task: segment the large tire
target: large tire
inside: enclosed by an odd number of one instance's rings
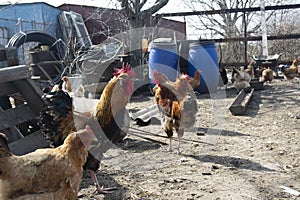
[[[32,30],[24,32],[19,32],[12,36],[8,42],[6,46],[7,47],[15,47],[19,48],[22,45],[28,42],[38,42],[42,44],[42,45],[46,45],[50,47],[49,50],[50,51],[54,52],[57,56],[59,60],[64,60],[65,58],[65,53],[66,51],[65,46],[62,40],[61,39],[57,39],[53,36],[45,32],[38,30]],[[63,72],[61,72],[51,79],[56,83],[59,82],[61,77],[60,77]]]
[[[53,36],[47,33],[41,31],[35,30],[30,30],[32,31],[23,32],[19,32],[12,36],[8,42],[6,46],[7,47],[15,47],[19,48],[22,44],[29,42],[39,42],[45,45],[47,45],[49,46],[51,51],[55,51],[56,53],[62,57],[63,57],[64,50],[64,46],[61,40],[58,40]]]

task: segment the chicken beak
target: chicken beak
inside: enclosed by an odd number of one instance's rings
[[[86,150],[88,150],[94,146],[97,146],[98,145],[98,141],[96,137],[93,135],[93,137],[92,135],[84,145]]]
[[[93,137],[92,135],[90,139],[91,143],[98,143],[98,140],[95,136],[94,134]]]
[[[92,145],[94,143],[98,143],[98,140],[95,135],[94,132],[89,125],[86,125],[86,130],[88,131],[89,135],[89,145],[88,146]]]

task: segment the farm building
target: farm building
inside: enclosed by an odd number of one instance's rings
[[[15,34],[20,31],[33,30],[39,30],[44,31],[56,37],[57,24],[58,26],[57,16],[63,11],[48,4],[40,2],[41,3],[28,3],[9,5],[0,5],[0,45],[6,45],[9,39]]]
[[[113,9],[102,8],[80,5],[64,4],[58,7],[65,11],[73,11],[82,15],[85,21],[86,26],[93,43],[94,44],[98,44],[105,40],[108,36],[112,36],[125,31],[129,29],[126,19],[119,10]],[[170,29],[174,31],[178,32],[177,39],[181,40],[185,40],[186,30],[186,23],[178,21],[161,18],[156,18],[152,17],[144,27],[154,27]],[[155,35],[156,38],[161,37],[173,37],[173,31],[172,34],[166,35],[166,33],[162,33]],[[152,37],[148,39],[153,39]]]
[[[108,37],[118,34],[129,29],[125,22],[126,18],[120,14],[120,10],[93,7],[87,6],[82,6],[65,4],[57,8],[45,3],[26,3],[10,5],[1,5],[0,20],[1,24],[0,29],[0,45],[3,46],[7,45],[19,48],[19,55],[20,63],[27,63],[31,62],[31,58],[29,54],[29,50],[35,47],[37,43],[30,44],[27,42],[38,42],[43,45],[46,39],[46,45],[53,46],[53,44],[58,45],[56,41],[61,38],[67,44],[75,38],[76,45],[75,50],[83,47],[88,48],[93,44],[99,44]],[[162,18],[154,18],[149,20],[147,27],[162,27],[169,31],[166,32],[160,31],[154,33],[153,29],[148,29],[148,32],[144,31],[144,36],[150,41],[159,37],[174,37],[174,32],[176,32],[176,38],[180,40],[185,39],[186,25],[184,22],[179,22]],[[64,44],[63,47],[58,47],[54,50],[58,52],[61,59],[65,56]],[[35,30],[29,39],[28,32]],[[8,43],[13,36],[17,37],[12,42]],[[24,43],[28,43],[22,46],[22,51],[20,47]],[[35,34],[39,35],[41,37],[35,37]],[[85,26],[81,26],[83,21]],[[68,59],[73,60],[72,56]],[[72,45],[68,47],[75,48]],[[42,38],[37,40],[34,38]],[[27,35],[23,34],[24,31]],[[79,48],[77,45],[79,42]]]
[[[44,31],[58,38],[57,31],[58,25],[59,23],[57,17],[64,11],[73,11],[81,14],[85,22],[85,24],[92,39],[93,44],[97,44],[106,39],[107,36],[111,36],[127,29],[120,17],[120,10],[101,8],[86,6],[82,6],[66,4],[56,8],[46,3],[40,2],[36,3],[25,3],[10,5],[0,5],[0,45],[6,45],[9,39],[15,34],[20,31],[33,30],[39,30]],[[179,22],[172,20],[165,19],[155,20],[150,19],[148,26],[166,27],[179,32],[185,35],[186,31],[186,26],[184,22]]]

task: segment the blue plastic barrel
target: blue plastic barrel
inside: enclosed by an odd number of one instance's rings
[[[195,71],[199,69],[201,70],[200,76],[200,86],[195,90],[201,93],[208,93],[216,91],[218,84],[219,80],[218,59],[215,43],[213,40],[203,40],[193,43],[190,44],[190,45],[188,61],[189,62],[188,69],[188,73],[192,78],[194,75]]]
[[[178,76],[178,70],[177,72],[178,64],[178,56],[176,43],[162,42],[153,42],[150,49],[149,56],[149,78],[151,83],[153,83],[153,71],[156,70],[161,73],[165,74],[171,81],[175,81]]]

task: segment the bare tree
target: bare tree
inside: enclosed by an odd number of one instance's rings
[[[198,8],[202,8],[202,10],[225,10],[218,15],[203,15],[199,16],[193,20],[189,20],[191,26],[192,26],[199,31],[199,38],[205,38],[232,38],[236,37],[259,36],[261,35],[261,29],[260,12],[242,12],[232,13],[226,12],[226,9],[237,9],[253,7],[259,7],[260,0],[220,0],[212,1],[198,0],[190,1],[184,0],[185,4],[189,6],[193,10],[200,10]],[[232,42],[228,43],[220,44],[219,52],[222,56],[222,61],[228,63],[235,62],[243,62],[246,60],[250,59],[253,54],[259,54],[261,50],[259,42],[254,44],[258,46],[249,45],[249,49],[243,42]],[[272,18],[276,11],[268,11],[266,14],[266,19],[268,26],[268,32],[273,30]],[[277,0],[265,0],[265,5],[275,5],[282,4],[282,2]],[[248,56],[245,59],[243,53],[246,49]],[[285,1],[286,4],[291,1]]]
[[[204,15],[198,16],[191,21],[192,26],[199,31],[199,38],[207,38],[206,34],[210,34],[209,38],[233,38],[243,36],[245,28],[247,28],[248,23],[251,19],[254,13],[242,13],[238,12],[234,13],[226,12],[226,10],[231,9],[238,9],[242,8],[253,7],[257,0],[219,0],[213,1],[197,0],[192,2],[188,1],[185,1],[186,4],[190,6],[191,9],[195,10],[200,7],[206,10],[225,10],[218,15]],[[242,42],[232,42],[228,43],[220,44],[218,49],[221,60],[220,61],[228,63],[233,62],[242,62],[244,59],[242,52],[243,52],[245,47]],[[252,25],[252,29],[256,30],[258,26]],[[253,30],[250,31],[253,32]]]
[[[209,30],[212,34],[212,35],[226,38],[231,37],[235,37],[243,33],[242,21],[243,17],[243,13],[233,13],[225,12],[226,9],[237,9],[249,7],[253,7],[258,0],[219,0],[213,1],[197,0],[195,1],[185,1],[186,5],[187,5],[193,10],[198,10],[195,8],[201,8],[205,10],[223,10],[225,11],[218,15],[203,15],[199,16],[190,22],[196,29],[201,31],[205,31]],[[252,13],[245,13],[247,21],[249,21],[251,17]]]
[[[131,27],[129,28],[132,30],[136,30],[131,33],[129,37],[130,37],[130,45],[132,57],[131,59],[131,63],[133,66],[137,66],[141,64],[142,62],[141,39],[142,41],[143,34],[142,32],[138,30],[138,28],[142,28],[146,26],[147,22],[147,20],[152,19],[152,15],[155,13],[167,4],[169,0],[156,0],[152,6],[146,5],[150,7],[145,6],[148,1],[149,4],[149,0],[118,0],[121,4],[121,10],[124,15],[128,20]]]
[[[131,26],[131,28],[141,28],[145,26],[146,22],[152,15],[158,11],[167,4],[169,0],[156,0],[154,4],[150,7],[149,8],[145,8],[145,6],[148,1],[149,0],[118,0],[121,4],[121,9],[130,22]]]
[[[300,21],[298,20],[300,12],[299,8],[298,10],[293,10],[293,12],[290,11],[292,10],[282,10],[271,17],[269,25],[269,29],[268,31],[270,35],[280,35],[295,34],[299,34],[300,32]],[[300,52],[299,48],[300,44],[300,40],[298,39],[290,39],[288,40],[275,40],[269,41],[269,51],[274,54],[275,53],[282,53],[281,60],[289,60],[292,62],[293,59],[299,56]],[[289,23],[292,21],[294,23]]]

